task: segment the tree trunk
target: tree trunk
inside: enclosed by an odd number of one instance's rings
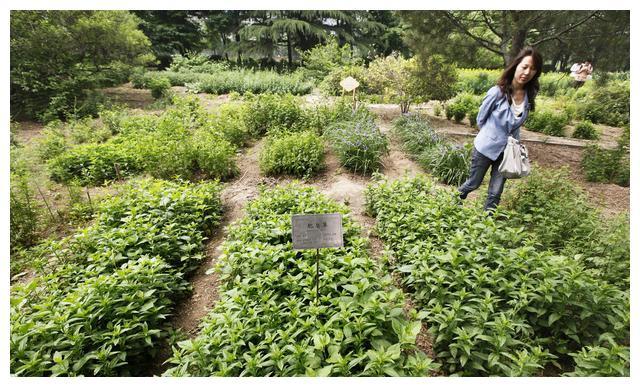
[[[292,67],[292,49],[291,38],[289,33],[287,33],[287,45],[288,61],[289,69],[293,68]]]
[[[236,33],[235,35],[235,39],[238,44],[238,46],[237,61],[238,65],[242,65],[241,51],[239,47],[240,41],[240,37],[239,33]]]

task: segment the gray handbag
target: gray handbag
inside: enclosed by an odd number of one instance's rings
[[[506,178],[517,179],[515,178],[520,178],[530,175],[531,169],[527,148],[513,137],[509,136],[507,145],[504,151],[503,159],[499,167],[499,173]]]

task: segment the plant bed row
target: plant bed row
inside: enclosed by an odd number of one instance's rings
[[[367,211],[377,219],[376,229],[390,251],[386,261],[402,279],[402,284],[426,314],[430,332],[434,339],[434,350],[446,373],[469,376],[501,375],[514,376],[535,375],[550,363],[561,369],[573,369],[573,357],[581,358],[587,355],[578,353],[584,347],[612,347],[606,341],[629,344],[629,293],[595,277],[577,260],[537,249],[534,237],[524,230],[487,216],[479,207],[460,207],[453,190],[440,188],[424,177],[390,182],[382,180],[366,189]],[[629,364],[621,356],[614,359],[617,368],[628,373]],[[508,218],[517,214],[502,212],[500,216]],[[583,369],[579,371],[597,374],[598,370]]]
[[[405,375],[424,376],[437,367],[427,356],[416,348],[415,341],[421,326],[420,315],[413,310],[405,318],[401,291],[392,287],[390,276],[381,274],[368,254],[366,239],[360,236],[360,230],[346,215],[343,219],[344,248],[319,250],[319,298],[316,298],[315,269],[315,251],[293,251],[291,236],[291,215],[303,213],[347,213],[346,207],[337,204],[312,189],[293,184],[262,192],[258,199],[248,205],[246,216],[231,227],[216,269],[221,278],[220,299],[202,323],[200,333],[195,339],[179,342],[170,361],[175,366],[166,372],[165,376],[350,376]]]
[[[23,376],[111,376],[136,375],[144,371],[139,365],[152,357],[160,341],[166,337],[166,319],[171,313],[176,300],[189,291],[190,287],[184,276],[195,268],[203,257],[203,241],[219,223],[221,214],[220,187],[218,183],[191,184],[147,179],[130,183],[121,194],[100,204],[94,224],[61,241],[42,244],[32,251],[33,259],[41,262],[36,278],[26,284],[14,286],[11,292],[10,370],[12,374]]]

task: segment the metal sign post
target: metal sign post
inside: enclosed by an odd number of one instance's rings
[[[292,215],[292,237],[294,250],[316,249],[316,303],[318,302],[319,296],[319,248],[330,248],[343,247],[342,214],[336,213],[332,214]]]

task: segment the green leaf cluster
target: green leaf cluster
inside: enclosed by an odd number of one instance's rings
[[[275,175],[286,174],[301,177],[309,177],[315,175],[325,167],[324,162],[324,142],[322,138],[312,131],[304,131],[302,132],[285,133],[278,135],[272,135],[268,136],[261,151],[259,162],[262,173],[269,175]]]
[[[392,268],[402,276],[402,284],[426,313],[430,332],[433,336],[436,359],[442,362],[446,373],[461,375],[497,375],[520,376],[537,374],[549,362],[561,366],[554,359],[566,361],[569,353],[596,342],[602,333],[610,333],[619,341],[629,340],[629,294],[591,275],[579,261],[536,248],[534,237],[525,230],[485,215],[480,207],[460,207],[455,190],[439,188],[430,180],[420,177],[389,182],[382,180],[366,189],[367,211],[378,219],[376,228],[389,250],[388,261]],[[504,218],[518,216],[513,213],[501,213]]]
[[[221,280],[220,299],[202,323],[200,334],[194,339],[178,343],[170,360],[174,365],[165,376],[425,376],[436,368],[429,358],[415,347],[416,336],[421,329],[420,316],[412,312],[408,318],[403,315],[403,294],[391,285],[391,277],[381,273],[367,251],[367,240],[360,236],[361,231],[347,215],[347,209],[308,187],[293,184],[262,192],[246,209],[246,216],[230,228],[216,269]],[[316,301],[316,251],[292,251],[291,214],[343,213],[344,248],[318,250],[320,276],[319,297]]]
[[[180,98],[175,97],[173,106],[158,117],[153,115],[120,117],[111,121],[112,129],[118,135],[101,144],[87,144],[74,147],[48,161],[48,167],[53,179],[62,182],[77,181],[84,185],[98,185],[115,179],[119,177],[124,178],[144,171],[157,178],[193,178],[197,176],[224,179],[234,176],[237,172],[235,161],[236,147],[230,141],[243,141],[247,128],[230,115],[213,116],[206,113],[195,97]]]
[[[375,123],[373,116],[364,108],[360,108],[360,110],[355,112],[351,120],[343,121],[331,125],[325,133],[325,137],[329,140],[332,148],[337,154],[342,166],[356,173],[366,174],[370,174],[381,169],[383,165],[382,158],[389,153],[388,140]]]
[[[564,136],[564,127],[569,123],[569,119],[566,113],[557,113],[550,111],[539,110],[541,111],[534,111],[530,112],[524,125],[528,129],[537,132],[542,132],[542,133],[554,136]]]
[[[195,185],[147,179],[127,185],[120,194],[100,204],[94,224],[65,239],[41,245],[32,252],[32,257],[44,263],[35,279],[25,284],[14,286],[11,293],[10,369],[13,374],[24,376],[56,376],[97,375],[102,376],[135,375],[141,371],[140,363],[154,353],[165,334],[163,328],[176,300],[190,288],[184,274],[194,269],[203,257],[203,240],[219,222],[221,210],[220,185],[214,182]]]
[[[525,227],[537,240],[537,244],[543,248],[565,256],[576,258],[595,275],[624,290],[628,290],[630,282],[630,234],[629,214],[623,214],[613,219],[606,219],[589,201],[585,191],[570,183],[570,172],[566,169],[552,171],[536,168],[531,176],[514,184],[505,192],[503,205],[519,214],[509,220],[513,227]]]
[[[459,185],[466,180],[471,163],[472,144],[459,145],[450,143],[435,131],[426,117],[419,114],[406,114],[394,120],[394,132],[399,138],[405,150],[426,170],[439,179],[441,183],[452,185]]]
[[[630,148],[629,144],[630,134],[630,128],[626,127],[622,136],[619,138],[617,147],[613,149],[606,149],[594,144],[585,148],[581,161],[581,165],[588,181],[606,183],[613,183],[622,186],[628,187],[630,184]]]

